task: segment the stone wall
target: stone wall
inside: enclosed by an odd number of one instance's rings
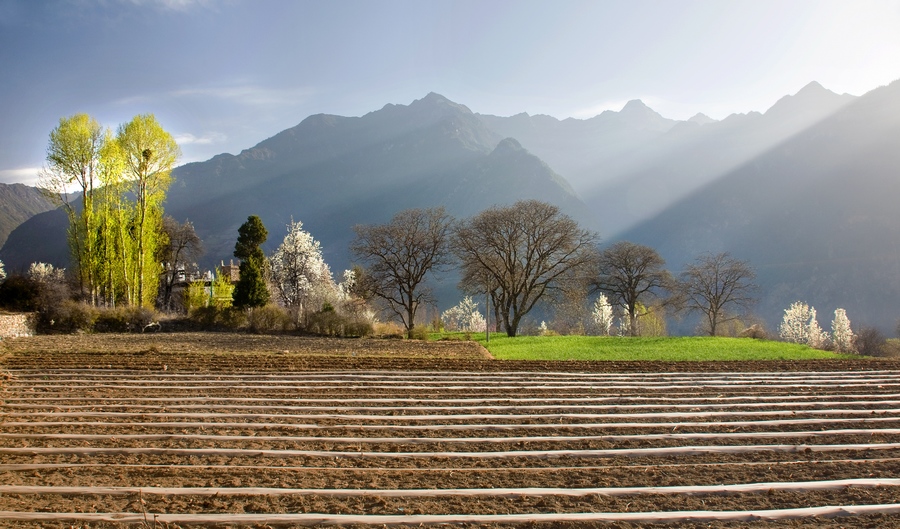
[[[20,313],[12,314],[6,314],[0,313],[0,339],[5,338],[25,336],[33,336],[35,333],[35,319],[33,314]]]

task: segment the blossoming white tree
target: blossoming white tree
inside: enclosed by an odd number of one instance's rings
[[[478,311],[476,302],[474,302],[470,296],[466,296],[459,304],[442,313],[441,319],[446,329],[451,331],[474,332],[484,332],[486,327],[486,322],[484,316]]]
[[[335,299],[338,293],[337,287],[334,283],[330,269],[322,257],[321,246],[307,231],[303,230],[301,222],[292,220],[288,227],[288,232],[282,243],[269,259],[272,280],[282,303],[287,307],[297,309],[299,318],[305,310],[321,308],[322,303]]]
[[[30,264],[28,274],[29,278],[38,283],[46,285],[53,283],[60,283],[64,281],[65,277],[65,269],[61,268],[56,268],[51,264],[40,262],[36,262]]]
[[[827,342],[828,336],[821,328],[817,322],[815,308],[799,301],[793,303],[785,312],[779,331],[781,338],[789,342],[805,344],[813,348],[823,348]]]
[[[614,317],[612,307],[605,294],[600,294],[593,304],[593,309],[591,315],[594,322],[598,328],[601,335],[609,335],[613,324]]]
[[[0,282],[4,281],[6,277],[6,273],[5,271],[4,264],[1,260],[0,263]]]
[[[832,341],[833,347],[836,352],[856,352],[855,339],[855,335],[852,331],[850,321],[847,316],[845,309],[839,308],[835,310],[833,322],[832,323]]]
[[[343,271],[341,282],[337,285],[338,291],[342,300],[347,300],[351,298],[354,290],[358,283],[358,279],[355,271],[351,269],[348,269]]]

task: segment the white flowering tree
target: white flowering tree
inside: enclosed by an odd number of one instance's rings
[[[612,328],[614,318],[612,306],[605,294],[600,294],[598,298],[594,302],[591,316],[601,335],[609,335]]]
[[[822,330],[817,321],[815,308],[799,301],[793,303],[785,312],[779,331],[781,338],[789,342],[805,344],[813,348],[822,348],[827,344],[828,335]]]
[[[322,257],[321,246],[307,231],[303,230],[301,222],[292,220],[287,228],[288,232],[282,243],[269,259],[272,281],[282,303],[287,307],[296,309],[299,317],[308,309],[318,310],[324,302],[330,302],[338,296],[338,288],[334,283],[330,269]]]
[[[48,285],[54,283],[60,283],[64,281],[65,277],[65,269],[61,268],[56,268],[51,264],[40,262],[36,262],[29,265],[28,277],[34,281],[43,285]]]
[[[470,296],[466,296],[459,304],[442,313],[441,319],[446,329],[450,331],[475,332],[484,332],[486,328],[486,321],[484,316],[478,311],[477,304]]]
[[[856,352],[855,339],[855,335],[852,330],[850,321],[846,314],[845,309],[839,308],[835,310],[834,317],[832,321],[832,341],[833,347],[836,352]]]
[[[355,270],[348,269],[343,272],[341,281],[337,286],[337,288],[339,295],[342,300],[347,300],[351,298],[355,289],[359,282]]]
[[[0,263],[0,282],[4,281],[6,277],[6,274],[4,264],[1,260]]]

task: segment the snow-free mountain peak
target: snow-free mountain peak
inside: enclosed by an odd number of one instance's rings
[[[788,95],[781,98],[764,114],[768,116],[777,116],[781,117],[792,115],[799,117],[828,114],[833,113],[856,98],[848,94],[839,94],[827,89],[817,82],[813,81],[806,85],[794,95]]]
[[[695,123],[702,125],[711,123],[715,123],[717,121],[702,113],[698,113],[693,116],[686,121],[690,122]]]

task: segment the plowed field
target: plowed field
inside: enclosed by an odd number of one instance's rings
[[[894,362],[704,363],[503,362],[492,360],[477,344],[191,334],[143,336],[34,337],[6,341],[0,367],[0,527],[214,527],[378,526],[452,524],[465,527],[643,527],[651,523],[672,527],[900,527],[900,365]]]

